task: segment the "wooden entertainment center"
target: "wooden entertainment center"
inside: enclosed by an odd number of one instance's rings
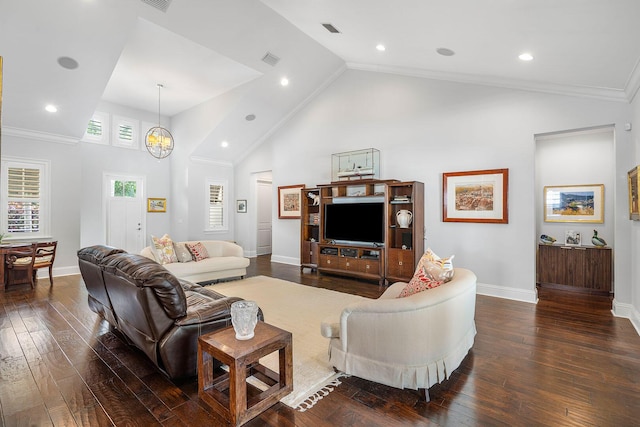
[[[395,180],[377,180],[363,179],[354,181],[336,182],[302,190],[301,225],[301,267],[325,273],[345,275],[377,281],[381,284],[410,280],[417,264],[424,251],[424,184],[416,181],[402,182]],[[351,204],[373,203],[384,203],[383,225],[383,241],[378,244],[353,242],[337,242],[324,238],[326,205],[347,203]],[[400,210],[411,211],[412,220],[408,227],[401,228],[396,218]]]

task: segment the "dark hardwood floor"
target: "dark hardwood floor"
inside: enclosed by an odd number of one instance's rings
[[[544,290],[537,305],[481,296],[477,297],[476,321],[478,332],[473,349],[448,381],[431,388],[431,403],[422,402],[417,391],[399,390],[351,377],[307,412],[297,412],[279,403],[245,425],[250,426],[377,426],[403,425],[452,426],[572,426],[631,426],[640,424],[640,338],[628,320],[612,317],[610,298]],[[197,398],[197,383],[195,379],[174,384],[157,371],[140,352],[129,346],[88,308],[86,291],[80,276],[55,277],[53,288],[42,278],[34,291],[28,285],[12,287],[0,295],[0,421],[7,426],[129,425],[200,426],[226,425]],[[376,284],[331,276],[322,276],[291,266],[270,263],[268,257],[260,257],[251,261],[250,275],[263,274],[299,283],[377,298],[381,291]]]

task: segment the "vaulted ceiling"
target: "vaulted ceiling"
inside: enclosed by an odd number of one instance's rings
[[[200,116],[211,123],[192,148],[192,155],[233,162],[238,160],[345,68],[368,70],[592,97],[628,102],[640,86],[640,3],[636,0],[445,0],[400,0],[393,2],[378,0],[109,0],[24,0],[0,2],[0,55],[4,57],[3,130],[55,136],[64,141],[80,140],[90,117],[102,101],[157,114],[158,104],[158,83],[162,83],[162,114],[171,117]],[[65,68],[58,63],[62,56],[77,60],[77,68]],[[261,61],[268,52],[280,59],[274,66]],[[46,103],[58,106],[56,115],[43,111]],[[530,62],[517,59],[525,51],[534,57]],[[330,24],[340,32],[331,33],[322,24]],[[220,149],[221,140],[229,141],[228,149]],[[290,80],[287,87],[279,85],[284,76]],[[382,43],[384,52],[375,48]]]

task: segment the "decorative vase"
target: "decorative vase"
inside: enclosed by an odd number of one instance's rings
[[[247,340],[254,337],[254,330],[257,323],[258,306],[255,301],[237,301],[231,304],[231,316],[232,324],[236,333],[236,339],[241,340]]]
[[[408,228],[412,221],[413,216],[411,211],[402,209],[404,210],[402,210],[398,211],[396,215],[397,223],[400,228]]]

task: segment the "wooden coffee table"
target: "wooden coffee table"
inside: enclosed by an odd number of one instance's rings
[[[255,335],[252,339],[244,341],[236,340],[233,326],[198,337],[198,396],[209,405],[214,411],[230,421],[232,425],[239,426],[250,420],[274,404],[293,390],[292,334],[288,332],[263,322],[259,321],[255,329]],[[279,351],[279,374],[258,363],[259,359],[276,351]],[[247,383],[246,379],[252,376],[269,387],[263,392]],[[229,372],[214,368],[214,359],[228,366]]]

